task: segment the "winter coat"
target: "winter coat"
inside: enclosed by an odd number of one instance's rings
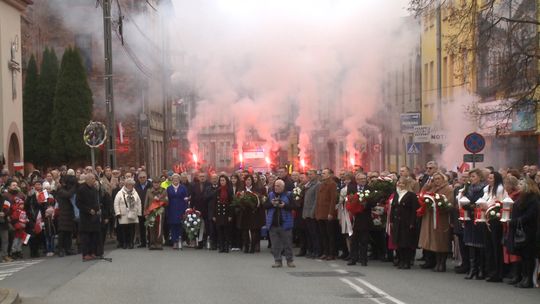
[[[169,204],[166,211],[167,219],[167,224],[182,224],[183,220],[183,216],[185,212],[188,207],[188,203],[186,199],[188,195],[188,191],[184,185],[180,184],[176,190],[172,184],[167,188],[167,192]]]
[[[463,230],[464,237],[464,241],[465,245],[472,247],[480,248],[484,248],[486,242],[485,238],[486,234],[486,223],[474,223],[474,210],[475,202],[484,195],[483,187],[484,189],[485,185],[483,184],[479,184],[477,185],[466,185],[466,186],[462,195],[466,196],[470,201],[471,203],[467,209],[472,216],[472,220],[464,221],[464,232]],[[458,200],[462,197],[458,196]]]
[[[399,248],[416,248],[416,211],[418,208],[418,198],[414,192],[406,192],[400,199],[398,193],[396,192],[391,203],[391,230],[392,242]]]
[[[511,213],[511,219],[509,227],[509,239],[511,243],[511,253],[527,258],[532,258],[535,254],[538,213],[538,206],[540,198],[536,195],[532,193],[522,195],[514,204]],[[526,241],[524,246],[516,246],[513,240],[518,225],[520,221],[526,236]]]
[[[138,216],[142,216],[142,203],[140,198],[136,191],[133,189],[131,193],[133,199],[130,203],[130,193],[124,186],[117,194],[114,200],[114,211],[116,217],[120,216],[118,220],[118,224],[129,224],[138,223]],[[129,218],[128,215],[131,211],[132,214],[138,215],[135,217]]]
[[[317,195],[317,201],[315,209],[315,219],[320,220],[328,220],[328,215],[333,215],[334,219],[337,218],[337,212],[336,207],[338,196],[337,189],[337,185],[333,179],[329,178],[321,183]]]
[[[267,200],[264,205],[267,210],[266,221],[266,227],[270,228],[272,227],[276,227],[276,223],[285,230],[291,230],[294,225],[292,212],[296,207],[293,200],[289,197],[291,196],[290,192],[285,192],[278,194],[271,192]],[[271,200],[278,199],[286,205],[282,208],[274,207]]]
[[[309,181],[304,187],[304,197],[302,215],[303,219],[310,218],[315,218],[315,211],[317,203],[317,196],[320,185],[320,182],[316,181]]]
[[[421,229],[420,233],[419,246],[425,250],[442,253],[446,253],[451,251],[450,244],[450,238],[452,234],[452,230],[450,227],[450,217],[452,212],[452,208],[455,208],[455,200],[453,196],[453,190],[447,183],[439,188],[432,187],[431,191],[437,194],[445,195],[449,202],[454,206],[450,208],[438,209],[438,215],[436,215],[434,209],[427,209],[421,221]],[[437,216],[437,224],[435,229],[434,225],[434,217]]]
[[[227,225],[229,222],[229,218],[232,218],[234,214],[234,209],[230,206],[232,202],[233,196],[233,192],[232,187],[228,187],[228,201],[222,202],[219,198],[220,187],[218,187],[215,191],[211,192],[216,196],[211,199],[212,205],[209,206],[209,210],[211,217],[216,219],[215,222],[216,226]]]
[[[205,198],[205,189],[211,185],[208,182],[202,183],[198,181],[193,183],[192,183],[190,187],[191,189],[190,194],[191,192],[191,205],[197,210],[201,213],[201,218],[207,218],[208,214],[208,206],[207,202]]]
[[[147,180],[144,185],[144,189],[143,186],[143,185],[138,182],[135,184],[134,188],[136,191],[138,195],[141,200],[141,205],[144,205],[144,200],[146,199],[147,193],[151,188],[152,190],[152,182],[151,182]]]
[[[353,221],[353,233],[366,232],[372,230],[373,227],[372,208],[378,204],[371,200],[367,200],[363,211],[355,215]],[[361,190],[361,191],[370,190],[369,186],[358,186],[357,184],[356,188],[348,188],[348,195],[356,193]]]
[[[76,188],[70,189],[66,189],[62,187],[57,191],[56,198],[59,207],[58,226],[58,230],[68,232],[74,232],[76,228],[75,221],[75,215],[73,206],[71,202],[71,198],[76,194]]]
[[[99,232],[101,228],[101,217],[98,211],[100,211],[99,197],[98,190],[94,187],[90,187],[85,183],[78,187],[77,194],[76,205],[79,209],[80,213],[80,217],[79,232]],[[91,215],[91,210],[95,210],[95,214]]]
[[[259,203],[257,207],[253,209],[240,209],[238,213],[237,224],[237,228],[242,229],[260,229],[265,223],[265,214],[263,205],[266,199],[264,195],[258,193],[252,189],[254,191],[250,193],[252,193],[258,197],[258,201]],[[262,216],[262,222],[261,219],[261,214]]]
[[[218,187],[217,185],[208,184],[205,189],[204,192],[204,200],[206,207],[208,211],[205,217],[203,213],[203,218],[207,220],[212,220],[212,219],[214,212],[214,208],[216,204]]]

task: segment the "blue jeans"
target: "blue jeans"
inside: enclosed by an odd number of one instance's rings
[[[51,235],[45,234],[45,239],[46,251],[47,253],[52,252],[54,252],[55,248],[55,244],[54,242],[55,236],[56,235],[52,234]]]

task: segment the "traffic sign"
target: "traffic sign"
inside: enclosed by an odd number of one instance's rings
[[[471,153],[475,154],[480,152],[484,149],[485,145],[485,139],[481,134],[474,132],[467,135],[464,140],[464,145],[465,149]]]
[[[420,154],[420,145],[417,143],[408,143],[407,146],[407,154]]]
[[[474,163],[479,162],[484,162],[484,154],[464,154],[463,157],[463,161],[466,162]]]
[[[422,125],[418,126],[414,126],[414,140],[412,140],[416,143],[426,143],[430,142],[431,126],[429,125]]]

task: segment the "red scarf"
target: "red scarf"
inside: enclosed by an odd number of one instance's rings
[[[227,186],[220,186],[219,195],[220,202],[223,204],[227,204],[229,203],[229,199],[228,188]]]

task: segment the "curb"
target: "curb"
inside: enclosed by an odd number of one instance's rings
[[[0,288],[0,304],[16,304],[21,303],[19,295],[17,291],[13,289],[8,289]]]

